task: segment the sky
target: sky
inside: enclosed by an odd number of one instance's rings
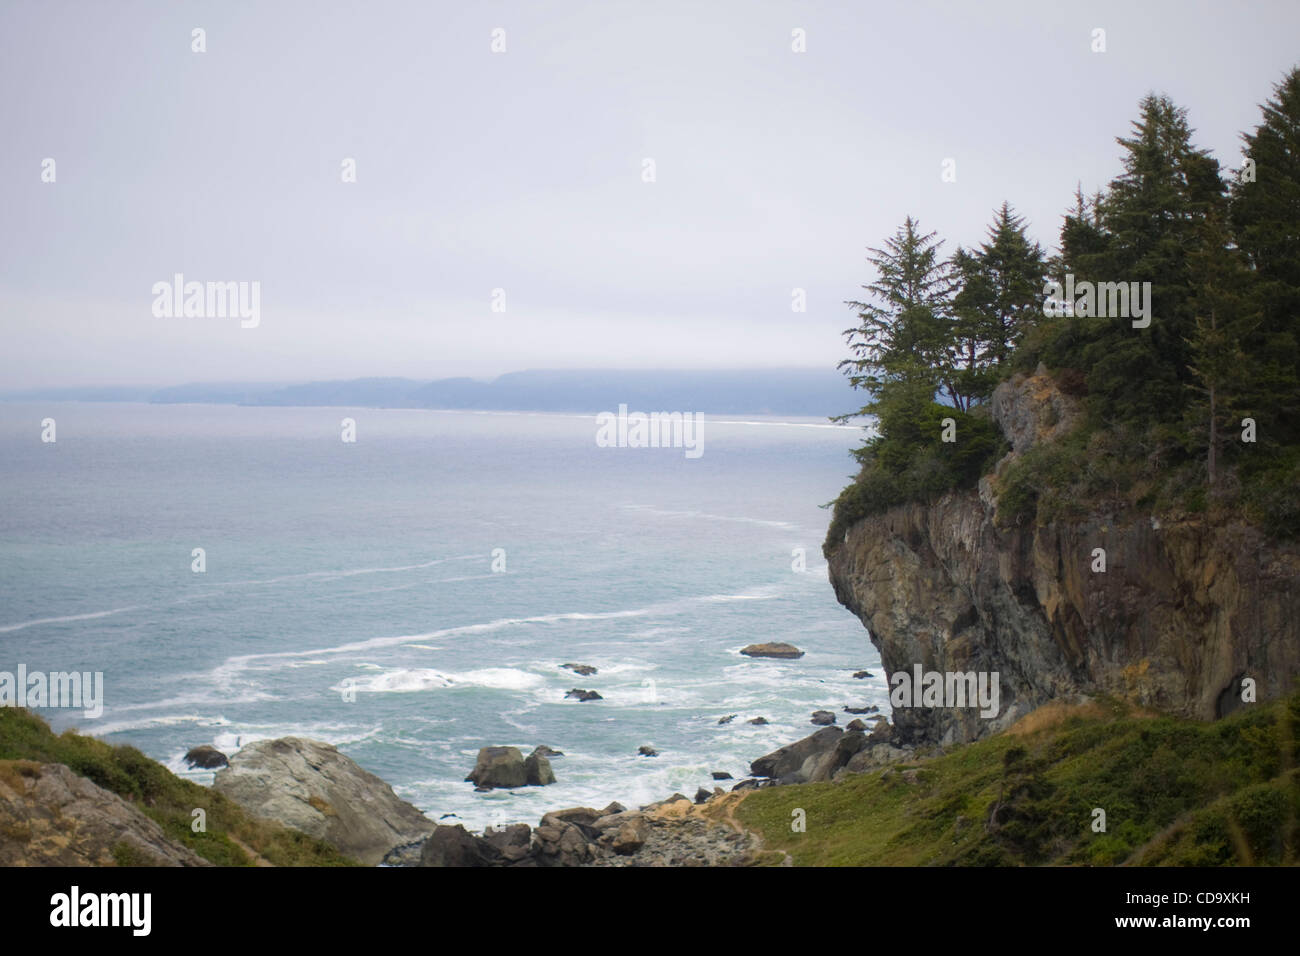
[[[524,368],[702,368],[832,366],[847,354],[842,336],[870,270],[865,257],[911,215],[953,247],[978,243],[1004,199],[1029,220],[1031,235],[1050,250],[1078,183],[1090,194],[1120,172],[1120,147],[1145,93],[1164,92],[1189,110],[1195,141],[1232,167],[1274,86],[1300,59],[1300,4],[954,2],[547,2],[104,2],[0,1],[0,390],[67,385],[160,385],[199,381],[299,381],[370,376],[487,377]],[[257,283],[258,317],[159,314],[155,285],[183,281]],[[792,309],[795,289],[805,290],[806,312]]]

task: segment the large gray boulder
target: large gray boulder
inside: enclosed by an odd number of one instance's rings
[[[810,757],[832,750],[843,733],[839,727],[824,727],[809,736],[757,759],[750,764],[751,774],[757,777],[783,778],[799,772]]]
[[[502,746],[482,747],[478,753],[475,766],[465,780],[474,783],[476,787],[485,789],[522,787],[528,783],[528,770],[525,759],[518,748]]]
[[[448,826],[439,825],[422,847],[419,865],[425,867],[486,867],[500,865],[501,853],[485,839],[471,834],[462,825]]]
[[[212,788],[237,803],[249,812],[329,842],[345,855],[368,865],[377,865],[392,848],[424,839],[436,828],[416,807],[398,798],[386,782],[362,768],[329,744],[302,738],[290,737],[254,742],[229,758],[229,766],[216,774]]]
[[[528,785],[542,786],[552,784],[556,781],[550,762],[539,746],[524,761],[526,781]]]

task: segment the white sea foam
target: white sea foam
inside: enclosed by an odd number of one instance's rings
[[[531,689],[545,683],[540,675],[512,668],[488,668],[456,673],[446,673],[432,669],[402,669],[389,670],[372,676],[349,679],[331,688],[337,692],[350,688],[358,692],[373,693],[404,693],[455,687],[475,687],[518,691]]]
[[[215,727],[228,726],[232,723],[226,717],[194,714],[170,714],[129,720],[112,721],[101,724],[88,725],[81,729],[83,733],[87,733],[97,736],[105,736],[110,734],[139,729],[191,725],[206,727]]]
[[[475,554],[440,558],[412,565],[373,567],[305,572],[277,576],[269,578],[232,581],[214,581],[210,583],[215,587],[249,586],[273,584],[296,580],[333,579],[380,573],[394,573],[424,569],[449,562],[479,559],[487,561],[487,555]]]
[[[138,605],[82,614],[38,619],[4,626],[0,626],[0,633],[6,633],[44,624],[66,623],[87,620],[102,618],[138,609],[142,606]]]
[[[743,516],[729,516],[691,510],[687,511],[658,509],[647,505],[639,504],[624,504],[619,507],[625,510],[631,510],[664,517],[673,517],[694,518],[717,521],[753,524],[761,526],[789,529],[798,527],[791,522],[756,518]]]

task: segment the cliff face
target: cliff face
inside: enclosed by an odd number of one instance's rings
[[[1180,715],[1212,720],[1241,706],[1242,678],[1253,678],[1260,701],[1287,692],[1300,671],[1300,547],[1272,542],[1245,524],[1212,525],[1195,519],[1163,525],[1150,517],[1097,512],[1076,522],[998,529],[991,480],[985,477],[978,491],[951,493],[930,505],[908,504],[856,522],[828,550],[829,575],[838,600],[862,619],[890,677],[899,671],[986,672],[999,674],[1000,707],[995,718],[982,718],[976,709],[914,707],[893,709],[899,739],[912,744],[968,741],[1001,729],[1048,700],[1100,692]],[[1014,449],[999,466],[1037,442],[1052,441],[1070,429],[1079,409],[1041,373],[1005,383],[994,396],[991,411]],[[1105,548],[1106,572],[1092,571],[1094,548]]]

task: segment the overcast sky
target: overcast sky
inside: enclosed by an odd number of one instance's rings
[[[72,2],[0,2],[0,389],[58,385],[496,374],[521,368],[815,366],[837,363],[852,313],[842,305],[870,276],[864,256],[910,213],[954,245],[978,243],[995,207],[1007,198],[1051,248],[1077,181],[1090,193],[1119,172],[1119,147],[1144,92],[1165,92],[1190,110],[1196,141],[1235,167],[1243,131],[1259,122],[1258,105],[1300,57],[1300,3],[1090,3],[618,2]],[[238,318],[156,318],[152,286],[178,273],[188,280],[260,282],[260,325],[243,329]],[[793,288],[807,289],[807,312],[791,311]],[[1105,29],[1105,53],[1092,53],[1093,29]],[[356,160],[356,183],[342,182],[344,159]],[[944,159],[955,159],[956,182],[941,181]],[[194,28],[205,30],[206,52],[192,52]],[[806,53],[792,51],[794,29],[806,31]],[[505,312],[492,311],[493,289],[505,289]],[[491,52],[495,28],[504,30],[505,53]],[[42,182],[44,159],[54,158],[55,182]],[[655,183],[643,182],[644,159],[654,160]]]

